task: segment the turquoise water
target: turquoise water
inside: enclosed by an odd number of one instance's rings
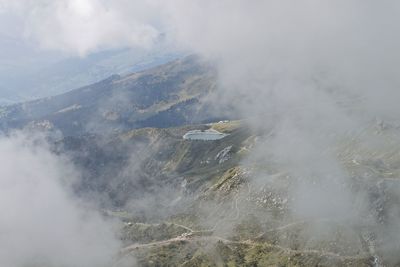
[[[183,137],[183,139],[192,140],[202,140],[207,141],[218,140],[223,138],[227,136],[227,134],[221,133],[215,130],[211,129],[207,130],[203,130],[205,131],[197,130],[193,130],[186,133]]]

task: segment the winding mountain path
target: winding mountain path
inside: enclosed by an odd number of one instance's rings
[[[140,249],[144,249],[154,247],[163,246],[178,242],[215,242],[220,241],[226,244],[241,244],[253,246],[259,244],[265,244],[267,243],[259,243],[252,240],[241,241],[237,241],[229,240],[225,238],[218,236],[213,235],[209,236],[194,236],[190,234],[183,234],[181,236],[165,240],[154,242],[147,243],[143,244],[133,244],[126,247],[121,250],[120,255],[124,257],[135,251]],[[320,256],[324,256],[338,258],[342,260],[351,260],[362,259],[367,257],[370,255],[346,256],[335,253],[327,251],[309,249],[301,250],[296,250],[284,247],[277,245],[267,244],[269,247],[275,248],[283,251],[289,254],[291,253],[316,254]]]

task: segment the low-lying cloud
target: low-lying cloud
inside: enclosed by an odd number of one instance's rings
[[[1,212],[0,221],[0,265],[9,267],[38,266],[87,267],[110,266],[112,261],[118,250],[120,245],[115,236],[113,223],[105,220],[99,213],[80,202],[78,198],[71,192],[71,185],[79,179],[79,175],[67,160],[50,152],[45,142],[41,137],[34,137],[19,133],[8,137],[0,136],[0,158],[1,162],[0,175],[0,208]]]

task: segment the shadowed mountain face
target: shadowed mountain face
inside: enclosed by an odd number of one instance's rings
[[[60,130],[65,135],[79,135],[87,132],[102,133],[118,132],[129,129],[145,127],[167,127],[200,122],[214,119],[209,111],[210,107],[202,99],[215,88],[215,70],[195,57],[188,57],[149,70],[125,76],[114,75],[107,79],[91,85],[60,95],[0,108],[0,125],[3,130],[28,127]]]

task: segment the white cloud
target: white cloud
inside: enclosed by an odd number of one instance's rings
[[[191,1],[179,0],[164,2],[160,0],[166,25],[176,41],[217,62],[219,73],[219,89],[222,96],[215,99],[216,106],[226,103],[235,105],[241,116],[252,118],[253,126],[259,128],[269,126],[274,129],[272,136],[257,148],[267,167],[272,161],[290,172],[296,181],[291,196],[301,196],[292,208],[298,215],[313,218],[329,215],[335,215],[344,218],[353,210],[356,196],[349,185],[351,176],[338,158],[335,149],[340,140],[347,140],[366,127],[377,117],[400,126],[400,110],[398,102],[400,98],[400,55],[397,50],[400,45],[400,33],[397,28],[400,23],[400,3],[395,1],[347,0],[324,1],[314,0],[295,1],[285,0],[248,1],[240,0],[213,0]],[[368,147],[372,144],[371,140],[378,142],[379,136],[369,136],[369,141],[361,140],[363,146]],[[320,185],[311,187],[312,179],[318,179]]]
[[[78,176],[68,161],[50,152],[42,139],[33,139],[22,134],[18,134],[11,137],[0,137],[0,159],[1,163],[0,174],[0,265],[10,267],[33,266],[51,266],[74,267],[109,266],[113,256],[119,247],[119,243],[114,237],[112,224],[104,220],[99,214],[84,207],[71,193],[69,185]]]
[[[41,48],[45,49],[58,50],[73,54],[84,55],[97,50],[133,46],[149,47],[158,35],[158,30],[151,23],[151,15],[150,10],[145,8],[147,1],[129,1],[121,0],[113,2],[98,0],[58,0],[54,1],[42,0],[3,0],[1,5],[4,13],[13,14],[13,20],[9,20],[9,24],[13,24],[17,21],[22,21],[24,25],[21,29],[25,37],[39,44]]]

